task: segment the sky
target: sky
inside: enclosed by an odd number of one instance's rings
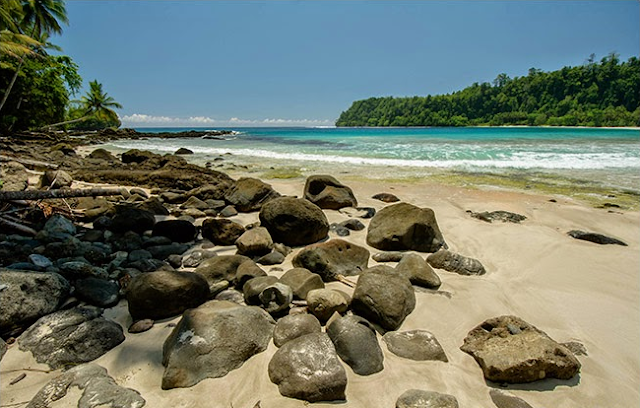
[[[66,2],[69,23],[62,35],[51,39],[79,65],[85,87],[96,78],[108,93],[124,106],[118,113],[125,127],[328,126],[356,100],[377,96],[421,96],[455,92],[475,82],[490,82],[501,72],[513,77],[526,75],[531,67],[549,71],[583,64],[592,53],[598,60],[614,51],[623,61],[640,53],[640,1],[592,1],[379,1],[159,1],[71,0]]]

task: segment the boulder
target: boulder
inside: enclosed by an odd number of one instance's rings
[[[612,244],[624,246],[628,245],[624,242],[619,240],[602,234],[590,232],[586,232],[578,230],[570,230],[567,234],[572,237],[576,239],[583,240],[595,243],[602,245]]]
[[[7,191],[21,191],[26,190],[29,185],[29,179],[30,175],[24,165],[14,161],[7,162],[6,164],[4,161],[0,167],[0,178],[3,182],[0,189]]]
[[[239,212],[248,212],[260,210],[264,204],[280,196],[270,185],[258,179],[252,178],[241,178],[236,181],[234,186],[228,191],[225,197],[226,201],[233,205]]]
[[[146,250],[152,255],[152,257],[158,260],[163,260],[167,259],[170,255],[180,255],[189,249],[189,245],[185,244],[175,243],[169,243],[171,244],[147,246]]]
[[[139,208],[150,212],[155,215],[159,215],[166,216],[170,214],[168,210],[156,196],[152,196],[140,204],[139,203]]]
[[[280,347],[289,341],[310,333],[320,333],[322,330],[322,326],[316,317],[310,314],[301,314],[287,315],[278,320],[275,327],[273,337],[275,346]]]
[[[494,403],[497,408],[532,408],[532,406],[522,399],[504,391],[496,389],[491,389],[489,393],[493,403]]]
[[[441,280],[429,264],[420,256],[416,254],[410,253],[403,257],[395,268],[398,273],[408,278],[413,285],[415,285],[427,288],[436,289],[441,286]]]
[[[352,368],[355,373],[364,376],[373,374],[382,371],[384,367],[383,362],[383,354],[377,339],[375,330],[368,321],[358,316],[353,315],[338,318],[331,323],[327,329],[327,333],[333,343],[340,358]]]
[[[309,291],[306,298],[309,311],[323,323],[329,320],[330,317],[335,313],[345,313],[348,309],[349,303],[346,297],[337,291],[329,289],[315,289]]]
[[[184,254],[182,262],[183,266],[189,268],[194,268],[200,265],[204,260],[217,256],[217,254],[215,251],[201,250],[198,249]]]
[[[245,228],[240,224],[230,220],[224,219],[208,218],[203,221],[201,233],[203,238],[208,239],[213,243],[217,245],[233,245],[240,236],[245,232]]]
[[[152,235],[157,236],[164,236],[168,238],[172,241],[183,243],[186,242],[193,241],[197,233],[196,227],[190,221],[175,219],[177,220],[166,220],[157,222],[153,227]]]
[[[458,408],[459,406],[456,398],[447,394],[443,394],[432,391],[418,390],[414,388],[403,393],[396,401],[396,408]]]
[[[105,149],[102,148],[98,148],[89,153],[88,157],[93,159],[109,161],[116,161],[117,159],[110,152]]]
[[[209,283],[198,273],[170,271],[157,271],[141,274],[133,278],[127,288],[126,294],[129,312],[134,320],[149,318],[154,320],[166,318],[178,315],[190,308],[196,307],[206,301],[210,296]]]
[[[358,231],[365,229],[365,225],[360,221],[356,219],[350,219],[343,221],[338,224],[337,225],[341,227],[346,228],[349,230]]]
[[[525,216],[507,211],[477,212],[467,211],[470,213],[471,217],[476,218],[489,223],[496,221],[515,223],[519,223],[522,221],[527,220]]]
[[[386,203],[392,203],[400,201],[400,199],[396,196],[390,193],[379,193],[374,195],[373,194],[372,198]]]
[[[154,325],[155,321],[152,319],[144,319],[133,322],[130,326],[129,325],[128,332],[134,334],[144,332],[150,330]]]
[[[246,304],[253,305],[261,305],[260,295],[264,289],[278,282],[278,279],[274,276],[261,276],[248,280],[242,287],[244,299]]]
[[[130,163],[134,163],[138,164],[151,159],[157,159],[161,157],[160,155],[153,153],[149,151],[134,149],[132,149],[121,154],[121,161],[126,164]]]
[[[238,215],[238,210],[232,205],[228,205],[221,209],[219,215],[224,218],[229,218]]]
[[[449,251],[445,249],[441,249],[427,257],[427,261],[432,267],[445,270],[451,272],[457,273],[461,275],[482,275],[486,273],[486,270],[479,260],[471,258]]]
[[[278,281],[291,287],[293,291],[294,298],[299,299],[306,299],[308,292],[315,289],[324,289],[325,285],[320,276],[304,268],[293,268],[284,273]]]
[[[261,225],[267,229],[274,241],[290,246],[299,246],[314,243],[327,237],[329,229],[329,223],[325,215],[320,208],[307,200],[290,197],[281,197],[270,201],[263,206],[259,215]]]
[[[344,207],[357,207],[357,201],[351,189],[341,183],[333,177],[328,175],[314,175],[307,178],[304,189],[304,198],[315,204],[322,209],[330,209],[337,210]]]
[[[229,301],[241,305],[245,305],[243,293],[235,289],[225,289],[220,292],[215,296],[215,300],[220,300]]]
[[[95,306],[106,308],[115,306],[119,300],[119,291],[120,289],[119,284],[113,281],[91,277],[80,279],[74,283],[75,291],[74,295],[79,299]]]
[[[409,280],[401,276],[370,272],[360,276],[354,291],[351,306],[353,311],[385,330],[397,330],[405,319],[415,308],[416,300],[414,291]]]
[[[236,283],[236,277],[239,266],[245,262],[252,260],[250,258],[240,255],[220,255],[203,260],[196,268],[194,272],[204,277],[210,286],[224,280],[231,282]]]
[[[47,221],[36,237],[38,239],[45,242],[64,241],[72,237],[77,233],[77,229],[74,223],[65,217],[59,214],[53,214]]]
[[[563,380],[571,379],[579,372],[581,365],[574,355],[565,347],[556,342],[545,333],[516,316],[501,316],[487,320],[469,332],[462,345],[461,350],[473,356],[482,369],[485,378],[491,381],[503,383],[525,383],[548,378],[555,378]]]
[[[381,252],[377,253],[372,256],[372,259],[377,262],[400,262],[403,257],[406,254],[403,252],[395,251],[391,251],[389,252]]]
[[[48,408],[53,401],[63,400],[59,403],[69,407],[74,406],[84,408],[107,407],[116,408],[141,408],[147,403],[138,391],[132,389],[119,386],[111,376],[109,376],[106,369],[96,364],[82,364],[64,372],[47,383],[33,398],[26,408]],[[69,387],[76,387],[82,391],[81,395],[73,392],[69,393]]]
[[[121,232],[132,231],[140,234],[147,230],[151,230],[155,223],[155,217],[151,212],[128,205],[119,205],[115,207],[115,214],[112,218],[109,229],[115,232]]]
[[[41,317],[56,311],[68,297],[70,290],[70,286],[67,280],[57,273],[46,273],[11,270],[0,268],[0,287],[4,288],[0,292],[1,299],[0,306],[0,335],[3,337],[11,335],[17,335]]]
[[[398,203],[384,208],[376,213],[371,220],[368,228],[366,240],[367,244],[377,249],[390,251],[401,250],[413,250],[421,252],[434,252],[446,245],[437,223],[433,210],[426,208],[420,208],[408,203]]]
[[[251,260],[247,260],[238,265],[235,276],[232,280],[235,286],[241,290],[246,282],[256,277],[265,276],[267,275],[265,271],[260,268],[257,263]]]
[[[425,330],[411,330],[402,332],[387,332],[383,337],[388,349],[394,354],[400,357],[418,361],[435,360],[448,362],[448,359],[443,349],[433,334]]]
[[[366,248],[362,247],[341,239],[333,239],[326,242],[310,245],[299,251],[292,261],[294,266],[308,269],[308,270],[321,276],[325,282],[337,280],[338,275],[349,276],[359,275],[368,266],[369,252]]]
[[[8,347],[5,341],[1,338],[0,339],[0,362],[6,353],[8,349]]]
[[[181,209],[191,209],[206,210],[210,208],[209,204],[195,196],[191,196],[183,203],[180,206]]]
[[[191,150],[186,148],[180,147],[182,148],[177,149],[175,153],[173,154],[178,155],[190,155],[195,153]]]
[[[280,252],[274,250],[274,251],[271,252],[261,257],[256,260],[256,263],[263,265],[277,265],[282,264],[285,260],[285,255],[284,255]]]
[[[293,298],[293,293],[290,287],[278,282],[276,282],[264,288],[259,295],[259,299],[264,309],[269,313],[273,315],[279,315],[288,310]]]
[[[19,346],[22,351],[31,351],[38,363],[46,363],[53,369],[57,369],[91,361],[101,356],[125,340],[122,328],[116,323],[102,317],[103,309],[92,307],[77,307],[72,309],[58,311],[41,318],[21,335],[19,339]]]
[[[273,246],[273,241],[267,229],[263,227],[257,227],[245,231],[235,242],[238,249],[238,254],[249,256],[260,256],[270,253]]]
[[[46,170],[40,179],[40,183],[41,187],[53,189],[67,188],[71,186],[73,182],[73,178],[66,171],[62,170]]]
[[[278,386],[280,392],[283,396],[305,400],[310,402],[344,400],[347,381],[346,372],[340,362],[334,346],[326,333],[312,333],[294,339],[286,343],[276,351],[268,366],[269,379]]]
[[[186,311],[178,324],[166,340],[163,347],[163,364],[165,368],[162,380],[162,389],[169,389],[179,387],[191,387],[206,378],[218,378],[241,366],[250,357],[265,350],[271,340],[275,323],[269,315],[259,308],[239,305],[231,302],[214,300],[206,303],[197,308]]]

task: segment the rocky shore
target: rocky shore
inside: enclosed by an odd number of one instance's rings
[[[0,191],[0,328],[2,405],[35,407],[62,406],[205,406],[290,407],[337,402],[357,406],[436,407],[489,406],[505,407],[582,406],[601,401],[614,408],[640,402],[637,365],[626,366],[617,360],[640,362],[638,329],[638,213],[585,207],[575,203],[519,193],[469,191],[431,185],[353,184],[323,174],[272,185],[252,177],[233,178],[222,172],[189,164],[181,154],[162,155],[132,149],[116,157],[101,148],[79,156],[76,147],[115,138],[149,137],[125,130],[80,137],[51,134],[1,140],[3,185]],[[5,191],[80,189],[100,185],[120,188],[110,195],[32,201],[2,199]],[[619,339],[607,341],[611,328],[627,325]],[[609,313],[621,318],[620,323],[605,321]],[[603,369],[611,379],[599,381]],[[204,137],[189,132],[181,137]],[[626,378],[629,388],[615,379]]]

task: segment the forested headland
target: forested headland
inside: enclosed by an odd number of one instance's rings
[[[450,94],[407,97],[375,97],[354,102],[351,107],[342,113],[336,122],[336,126],[369,126],[374,127],[401,126],[500,126],[504,125],[555,126],[588,126],[599,127],[640,126],[640,61],[635,56],[622,63],[616,54],[612,53],[597,62],[593,54],[584,65],[546,72],[531,67],[527,76],[511,78],[504,73],[497,76],[493,83],[476,83],[460,91]]]

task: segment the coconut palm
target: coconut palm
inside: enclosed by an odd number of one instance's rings
[[[109,122],[118,122],[119,120],[117,113],[112,108],[122,109],[122,105],[117,102],[103,90],[103,85],[96,80],[89,82],[90,87],[85,96],[82,97],[80,101],[81,109],[84,114],[82,117],[75,119],[46,126],[48,128],[79,122],[92,118],[103,120]]]
[[[8,55],[13,58],[20,58],[25,55],[32,54],[32,48],[40,44],[37,41],[21,33],[20,29],[19,22],[23,20],[23,11],[19,0],[3,0],[0,4],[0,56]]]

